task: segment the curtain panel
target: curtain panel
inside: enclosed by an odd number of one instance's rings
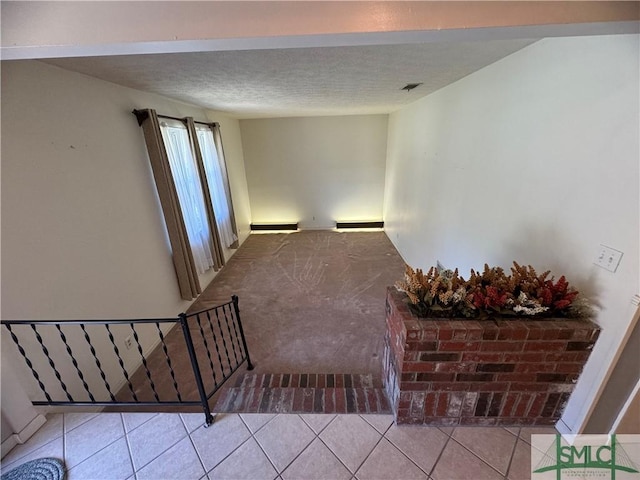
[[[238,248],[239,245],[237,228],[231,195],[227,169],[223,146],[221,133],[219,124],[214,123],[209,126],[211,126],[213,133],[214,141],[219,162],[220,162],[221,170],[223,177],[223,182],[229,210],[229,220],[231,224],[231,227],[235,241],[228,248]]]
[[[219,124],[196,122],[190,117],[180,119],[156,114],[154,109],[133,110],[143,131],[151,165],[170,241],[181,298],[191,300],[202,292],[197,273],[202,273],[212,266],[216,271],[225,265],[223,244],[229,248],[237,248],[239,244]],[[159,118],[166,119],[161,123]]]
[[[203,274],[215,265],[212,233],[206,207],[206,194],[202,187],[199,172],[187,126],[182,121],[161,119],[160,124],[165,147],[167,151],[174,183],[176,187],[181,208],[197,270],[199,274]]]
[[[183,216],[166,149],[163,140],[160,125],[156,111],[152,109],[134,111],[142,128],[163,213],[172,251],[172,256],[181,296],[185,300],[192,300],[202,292]]]
[[[223,175],[224,168],[217,153],[213,134],[212,125],[195,124],[196,133],[202,156],[205,174],[209,187],[209,191],[215,215],[220,238],[224,246],[228,248],[232,247],[238,239],[233,230],[232,210],[227,199],[224,174]]]
[[[211,191],[206,171],[194,121],[192,117],[186,117],[187,128],[191,142],[202,188],[205,206],[212,240],[214,268],[216,271],[224,265],[225,261],[218,226],[214,209],[211,198]]]

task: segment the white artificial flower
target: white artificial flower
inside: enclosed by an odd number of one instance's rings
[[[453,295],[452,300],[454,304],[457,304],[463,301],[466,297],[466,289],[463,287],[459,287]]]

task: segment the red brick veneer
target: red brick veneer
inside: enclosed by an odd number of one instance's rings
[[[235,387],[224,389],[213,408],[213,412],[256,413],[313,413],[340,414],[349,413],[372,414],[390,414],[391,410],[380,380],[369,374],[259,374],[247,373],[238,378]]]
[[[387,290],[384,368],[384,384],[398,424],[459,425],[554,425],[559,419],[600,331],[599,327],[590,321],[566,320],[455,320],[418,318],[408,308],[405,295],[391,287]]]

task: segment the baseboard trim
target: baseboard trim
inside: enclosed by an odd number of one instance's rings
[[[6,439],[2,442],[0,450],[0,454],[1,458],[4,458],[6,454],[7,454],[14,448],[19,445],[18,438],[17,434],[12,434]]]
[[[252,223],[249,228],[253,231],[279,231],[284,230],[289,231],[294,230],[298,230],[298,223],[284,224],[254,224]]]
[[[571,435],[576,433],[564,422],[562,418],[556,423],[555,427],[558,432],[563,435]]]
[[[0,455],[3,457],[16,446],[20,444],[23,444],[41,428],[47,421],[45,416],[39,413],[32,421],[19,432],[13,434],[2,443],[0,449]]]
[[[384,228],[384,221],[373,221],[371,222],[336,222],[336,229],[351,229],[372,228]]]

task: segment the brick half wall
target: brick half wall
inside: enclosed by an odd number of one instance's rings
[[[384,385],[398,424],[510,426],[535,425],[554,425],[559,419],[600,332],[599,326],[590,321],[562,319],[556,320],[459,320],[418,318],[409,309],[404,294],[391,287],[387,289],[384,364]]]

